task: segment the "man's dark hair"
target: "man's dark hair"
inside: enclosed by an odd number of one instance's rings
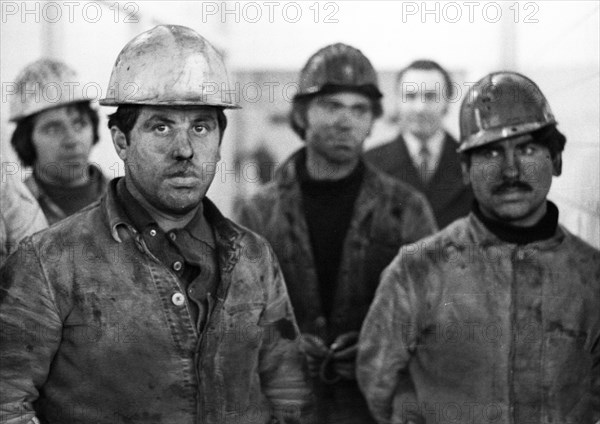
[[[551,125],[529,133],[533,138],[533,142],[548,148],[553,161],[563,150],[566,143],[566,138],[556,127],[556,125]],[[471,155],[479,149],[489,146],[489,143],[480,147],[465,151],[461,153],[461,161],[465,163],[469,166],[471,165]]]
[[[353,92],[364,95],[370,99],[371,103],[371,109],[374,119],[381,117],[383,113],[383,109],[380,96],[377,96],[370,87],[361,88],[351,87],[325,85],[322,90],[317,93],[309,95],[297,96],[293,99],[292,108],[289,118],[292,129],[303,141],[305,139],[306,131],[304,125],[309,104],[311,100],[320,95],[337,93],[346,91]]]
[[[41,112],[24,118],[18,121],[15,129],[11,137],[11,143],[23,165],[28,166],[34,166],[37,159],[37,153],[32,138],[36,118]],[[99,140],[99,116],[96,110],[91,107],[89,102],[86,101],[63,106],[62,107],[74,108],[79,115],[87,115],[90,119],[93,130],[93,138],[92,145],[96,144]]]
[[[117,109],[115,113],[108,115],[108,127],[109,129],[115,126],[123,132],[126,138],[127,144],[129,144],[129,139],[130,133],[134,126],[144,105],[120,105]],[[217,120],[220,131],[220,143],[227,125],[227,118],[222,107],[217,108]],[[173,108],[183,109],[188,108],[187,106],[169,106]]]
[[[436,62],[432,60],[424,59],[420,59],[414,61],[404,68],[397,73],[396,80],[396,88],[401,83],[404,76],[409,70],[438,71],[442,74],[445,84],[446,88],[444,89],[446,90],[445,94],[446,98],[453,98],[454,92],[454,88],[449,73],[440,65]]]

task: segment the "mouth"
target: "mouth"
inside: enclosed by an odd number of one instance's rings
[[[165,175],[165,179],[169,181],[170,184],[180,188],[184,188],[195,187],[200,183],[200,179],[198,175],[194,172],[179,171]]]
[[[345,140],[337,140],[333,143],[333,147],[339,149],[351,149],[352,145],[353,144],[349,141]]]
[[[500,197],[505,201],[517,201],[523,199],[523,197],[527,195],[529,192],[522,190],[506,190],[502,192],[495,195],[499,197]]]
[[[411,120],[415,123],[422,125],[429,124],[432,120],[430,116],[426,115],[415,115],[411,117]]]
[[[187,177],[173,176],[175,177],[170,177],[168,178],[171,183],[175,185],[182,186],[191,186],[197,184],[199,180],[198,179],[197,177]]]
[[[84,155],[78,154],[68,154],[70,155],[65,155],[61,156],[61,160],[64,162],[80,162],[84,161],[85,158]]]
[[[500,185],[493,190],[493,194],[498,195],[525,194],[533,191],[532,187],[526,183],[518,181],[513,182],[506,182]]]
[[[344,133],[339,133],[339,134],[332,135],[330,139],[334,147],[346,148],[350,148],[356,144],[356,140],[354,136],[350,134]]]
[[[521,201],[533,191],[530,188],[522,186],[511,186],[509,187],[500,187],[494,191],[494,195],[502,199],[503,202],[517,202]]]

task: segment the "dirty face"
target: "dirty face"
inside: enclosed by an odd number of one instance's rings
[[[448,102],[445,84],[446,84],[443,74],[437,70],[430,70],[410,69],[403,76],[397,87],[397,106],[400,117],[405,129],[421,140],[427,140],[442,128],[443,120],[448,107]]]
[[[76,106],[65,106],[44,111],[36,115],[32,135],[32,142],[36,150],[37,159],[35,166],[36,175],[43,181],[68,186],[75,186],[85,183],[88,178],[88,160],[94,137],[93,123],[88,115],[77,110]]]
[[[371,130],[374,121],[371,102],[369,98],[361,94],[350,92],[340,92],[338,93],[318,96],[311,100],[306,113],[306,134],[305,139],[307,149],[327,162],[333,165],[357,163],[362,152],[362,147],[364,142]]]
[[[164,213],[175,216],[187,214],[199,205],[212,182],[220,156],[219,148],[220,136],[216,109],[211,107],[192,107],[180,108],[147,106],[141,109],[136,122],[129,135],[129,144],[122,132],[116,127],[111,128],[113,140],[118,154],[125,163],[127,184],[133,184],[142,196],[153,206]]]
[[[466,181],[470,182],[483,215],[491,219],[522,227],[535,225],[546,213],[546,198],[552,182],[552,177],[560,175],[560,153],[553,159],[548,148],[543,145],[536,143],[530,135],[525,135],[518,137],[502,140],[475,149],[470,155],[470,166],[463,164],[463,175]]]

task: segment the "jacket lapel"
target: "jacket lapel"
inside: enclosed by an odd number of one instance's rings
[[[459,157],[455,150],[457,145],[450,136],[446,134],[442,151],[436,171],[429,183],[423,190],[435,210],[448,204],[466,188],[462,182],[462,176]]]
[[[413,187],[422,192],[426,192],[426,187],[424,186],[416,168],[408,151],[404,138],[400,135],[396,142],[398,145],[398,154],[397,158],[399,165],[399,172],[402,173],[398,177]]]

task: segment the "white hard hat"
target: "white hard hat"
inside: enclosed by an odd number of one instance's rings
[[[106,97],[100,100],[100,104],[106,106],[115,106],[129,104],[154,105],[203,105],[230,108],[239,108],[232,100],[227,72],[221,56],[208,41],[195,31],[187,27],[174,25],[160,25],[137,36],[126,45],[117,57],[110,79]]]
[[[70,67],[61,61],[44,58],[32,63],[25,67],[17,77],[15,82],[17,91],[11,96],[9,104],[9,120],[14,122],[48,109],[73,103],[87,102],[91,100],[84,97],[81,90],[81,86],[77,73]]]

